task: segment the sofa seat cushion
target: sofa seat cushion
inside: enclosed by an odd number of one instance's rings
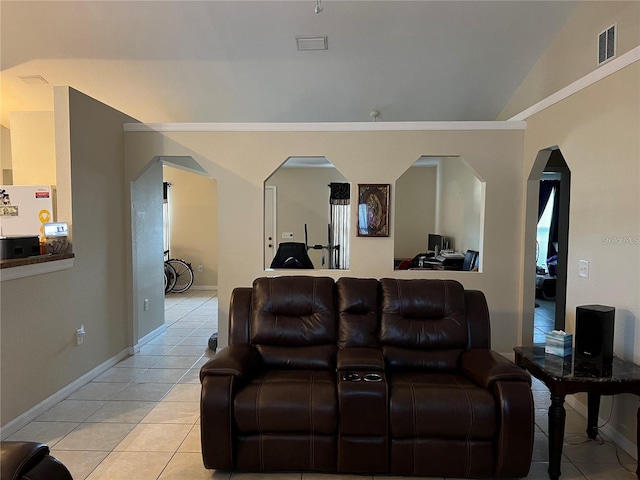
[[[255,378],[236,394],[234,405],[237,428],[242,434],[257,433],[279,433],[332,435],[337,431],[337,414],[336,373],[330,370],[269,370]]]
[[[491,392],[476,385],[460,374],[417,372],[407,371],[388,374],[390,389],[390,421],[391,437],[398,438],[433,437],[476,439],[488,439],[494,437],[497,426],[496,412],[497,406]]]

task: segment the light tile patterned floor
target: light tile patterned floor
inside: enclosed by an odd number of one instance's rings
[[[546,339],[545,334],[553,330],[555,325],[555,301],[551,300],[536,299],[535,301],[537,306],[534,311],[534,343],[545,343]]]
[[[214,293],[190,290],[184,294],[169,294],[165,300],[167,332],[145,345],[139,354],[124,360],[77,391],[13,435],[10,439],[42,441],[50,445],[53,454],[69,467],[75,480],[196,480],[205,479],[228,480],[359,480],[398,480],[405,477],[329,475],[316,473],[268,474],[210,471],[203,468],[200,450],[199,423],[199,369],[212,355],[207,349],[209,336],[217,330],[217,299]],[[568,406],[566,434],[561,480],[583,480],[636,479],[635,475],[627,470],[635,471],[635,460],[611,443],[586,442],[585,419]],[[547,480],[547,410],[549,403],[549,393],[541,383],[534,381],[533,391],[536,404],[536,429],[533,462],[528,480]]]

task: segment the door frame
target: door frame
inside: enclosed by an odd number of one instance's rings
[[[264,269],[269,269],[272,261],[275,256],[277,249],[277,187],[274,185],[265,185],[264,190],[264,210],[265,214],[263,243]],[[267,219],[270,213],[272,220],[272,225],[267,225]],[[268,246],[270,241],[272,246],[270,252],[271,256],[269,259],[268,248]],[[268,240],[269,230],[271,228],[272,236],[272,240]],[[267,201],[267,192],[270,191],[271,201]]]
[[[558,257],[556,288],[556,305],[555,328],[564,330],[566,319],[566,296],[568,269],[570,194],[571,173],[567,163],[561,152],[560,148],[556,145],[539,151],[527,179],[526,188],[525,219],[523,262],[522,319],[518,333],[522,345],[529,346],[533,344],[533,337],[535,310],[535,282],[536,250],[539,192],[540,182],[543,171],[558,171],[561,175],[560,208],[558,248],[559,252]]]

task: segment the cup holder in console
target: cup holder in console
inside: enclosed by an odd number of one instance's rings
[[[382,377],[380,374],[376,373],[368,373],[363,376],[364,381],[369,382],[378,382],[382,381]]]
[[[383,379],[381,375],[377,373],[367,373],[361,376],[360,374],[356,372],[349,371],[345,373],[341,377],[343,381],[358,382],[362,380],[366,382],[379,382]]]

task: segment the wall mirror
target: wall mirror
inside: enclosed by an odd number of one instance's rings
[[[264,181],[264,269],[286,268],[349,269],[350,209],[350,185],[345,178],[326,157],[290,157]]]
[[[481,271],[482,257],[483,218],[485,195],[485,184],[468,165],[464,158],[457,156],[444,157],[422,156],[397,179],[395,186],[394,239],[394,269],[435,269]]]

